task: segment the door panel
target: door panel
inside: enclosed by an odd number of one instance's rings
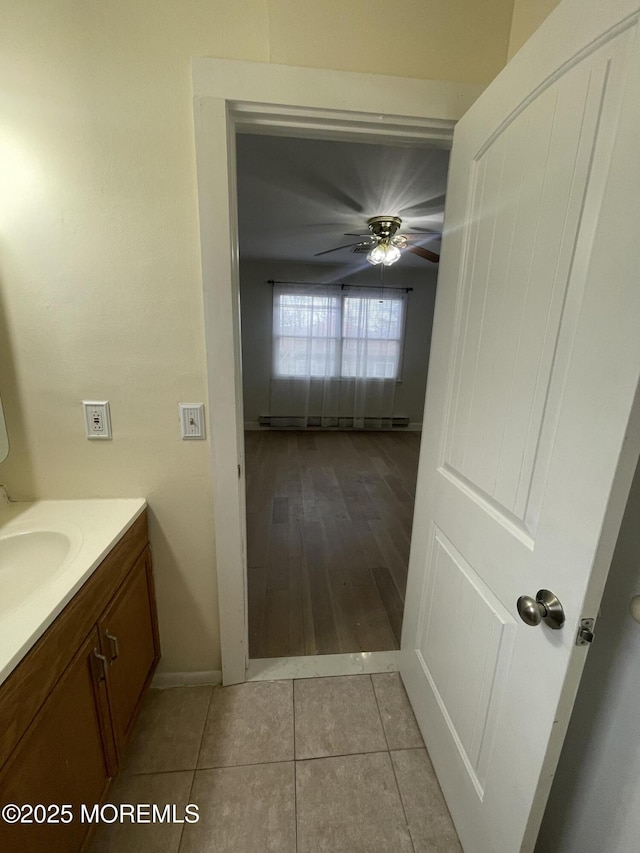
[[[636,156],[629,156],[629,142],[640,134],[637,9],[624,0],[613,0],[605,17],[596,0],[565,0],[532,40],[459,123],[454,137],[418,484],[402,645],[402,674],[466,853],[531,850],[556,759],[585,653],[574,646],[579,618],[588,592],[593,604],[603,583],[621,507],[612,502],[640,375],[640,345],[632,330],[640,324],[637,238],[629,240],[628,222],[637,221],[637,196],[614,187],[614,175],[640,179]],[[562,631],[524,625],[514,605],[521,594],[535,596],[540,587],[552,589],[564,604],[567,620]],[[606,288],[600,258],[624,234],[613,261],[626,261],[623,272]],[[594,34],[593,15],[603,29]]]
[[[424,669],[432,690],[479,796],[483,794],[483,780],[495,728],[496,712],[504,682],[503,661],[509,657],[513,645],[515,623],[513,617],[455,547],[439,529],[435,528],[429,563],[432,567],[425,589],[423,616],[418,631],[418,647]],[[447,607],[447,602],[455,602],[454,608]]]
[[[550,447],[541,437],[546,428],[552,430],[559,403],[558,386],[566,369],[566,346],[556,355],[562,328],[571,337],[576,318],[564,315],[579,308],[579,292],[567,303],[569,284],[579,291],[583,282],[569,276],[606,87],[624,60],[620,36],[588,60],[572,68],[521,110],[484,145],[471,164],[469,220],[459,313],[455,333],[453,381],[445,443],[444,464],[449,472],[492,503],[529,533],[534,535],[542,491],[533,480],[544,479]]]

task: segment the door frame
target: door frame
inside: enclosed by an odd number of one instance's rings
[[[385,144],[419,145],[426,142],[450,148],[455,123],[482,92],[483,86],[231,60],[195,58],[192,62],[193,105],[201,252],[208,405],[210,434],[210,459],[215,523],[215,545],[223,684],[244,682],[248,663],[246,527],[240,315],[235,136],[237,131],[276,135],[347,140]]]

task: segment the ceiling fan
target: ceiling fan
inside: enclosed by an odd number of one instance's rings
[[[411,245],[411,239],[417,239],[417,235],[397,233],[403,223],[400,217],[387,215],[379,215],[366,220],[369,231],[361,234],[355,233],[346,233],[345,236],[365,237],[368,239],[357,242],[336,247],[315,254],[316,257],[347,248],[356,247],[352,250],[357,252],[369,250],[366,257],[367,261],[374,265],[381,264],[389,266],[397,261],[401,255],[401,250],[406,250],[434,263],[439,263],[439,255],[419,245]],[[423,234],[433,234],[439,236],[440,232],[428,229],[413,229]]]

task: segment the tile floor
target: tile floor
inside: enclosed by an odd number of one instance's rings
[[[198,804],[200,820],[191,824],[102,824],[90,853],[244,853],[329,851],[333,853],[461,853],[461,848],[398,674],[384,674],[253,682],[231,687],[191,687],[149,691],[120,773],[107,799],[112,803],[176,804],[178,817],[183,817],[185,804]]]

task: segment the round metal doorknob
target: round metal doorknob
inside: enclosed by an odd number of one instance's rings
[[[531,626],[537,626],[542,620],[542,609],[536,600],[535,600],[529,596],[522,596],[518,598],[517,605],[518,612],[522,620],[527,624]]]
[[[520,596],[517,601],[517,609],[522,621],[531,626],[537,626],[543,620],[548,627],[556,630],[562,628],[565,620],[564,610],[559,600],[551,591],[543,589],[538,591],[535,600],[529,596]]]

